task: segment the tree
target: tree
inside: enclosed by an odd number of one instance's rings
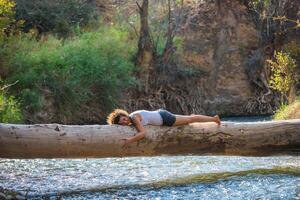
[[[267,60],[267,61],[270,65],[272,74],[271,75],[269,83],[271,88],[280,92],[282,96],[281,102],[284,102],[283,98],[285,97],[288,99],[289,103],[293,102],[295,99],[295,91],[294,86],[296,82],[295,72],[296,64],[295,60],[294,59],[290,57],[290,55],[282,51],[278,52],[275,52],[274,55],[275,56],[273,61],[271,60]]]
[[[166,127],[148,126],[146,136],[144,139],[132,144],[127,148],[121,148],[124,143],[121,139],[135,134],[135,130],[131,127],[127,126],[111,125],[83,125],[38,124],[32,125],[1,124],[0,128],[0,157],[4,158],[72,158],[103,157],[138,156],[171,155],[188,155],[192,154],[203,155],[209,154],[218,155],[250,155],[255,156],[264,155],[281,154],[298,151],[300,146],[300,120],[288,120],[284,121],[242,123],[229,122],[219,127],[213,123],[195,123],[186,126],[172,127]]]
[[[23,121],[23,118],[19,103],[17,102],[13,96],[8,96],[5,90],[11,86],[17,83],[16,81],[15,83],[8,85],[1,86],[1,83],[0,86],[0,123],[18,123]]]
[[[140,67],[140,69],[139,74],[141,78],[145,83],[145,91],[147,94],[149,87],[149,75],[154,63],[153,58],[154,60],[154,55],[153,44],[151,40],[149,27],[148,20],[148,0],[143,0],[142,6],[141,7],[137,1],[137,3],[138,9],[139,7],[140,21],[140,33],[138,45],[138,49],[137,56],[136,65]]]
[[[3,38],[8,27],[14,20],[15,13],[13,9],[14,9],[15,5],[15,3],[10,0],[0,0],[0,43]]]
[[[33,0],[29,1],[25,0],[16,0],[16,20],[25,20],[23,30],[26,32],[32,29],[37,29],[38,33],[53,32],[57,34],[62,37],[67,37],[73,31],[73,27],[78,26],[86,25],[91,20],[97,18],[96,5],[96,0],[50,0],[52,1],[44,0]]]

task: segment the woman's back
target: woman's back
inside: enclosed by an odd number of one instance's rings
[[[139,114],[141,117],[141,123],[143,126],[146,125],[157,125],[159,126],[163,124],[163,121],[161,115],[159,114],[159,110],[152,111],[144,110],[138,110],[133,112],[128,115],[132,118],[135,114]]]

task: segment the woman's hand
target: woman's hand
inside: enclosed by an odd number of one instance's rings
[[[144,138],[145,136],[145,130],[141,123],[141,121],[139,117],[140,116],[134,116],[132,120],[138,132],[135,136],[128,138],[121,139],[124,141],[124,145],[123,143],[122,148],[128,148],[130,144],[138,141]]]

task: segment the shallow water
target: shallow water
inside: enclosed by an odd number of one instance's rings
[[[53,198],[60,196],[64,199],[200,199],[300,199],[300,156],[252,157],[226,156],[161,156],[159,157],[142,157],[120,158],[90,159],[86,160],[80,159],[33,159],[27,160],[0,159],[0,187],[26,194],[30,199]]]
[[[96,159],[0,159],[0,188],[21,193],[29,199],[137,199],[214,199],[300,199],[300,155],[259,157],[225,156],[191,156],[168,156],[146,157],[110,158]],[[256,118],[253,120],[263,120]]]

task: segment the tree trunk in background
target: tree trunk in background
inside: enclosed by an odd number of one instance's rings
[[[153,45],[151,40],[149,27],[148,20],[148,0],[143,0],[142,6],[140,6],[137,2],[138,8],[139,6],[140,20],[140,33],[138,45],[138,49],[137,56],[136,65],[140,68],[139,72],[139,76],[144,83],[145,85],[145,91],[147,94],[149,87],[149,75],[151,70],[153,66],[153,62],[154,56],[153,51]]]
[[[288,100],[289,104],[293,103],[296,99],[296,92],[295,85],[292,85],[289,91],[288,98]]]
[[[171,9],[171,5],[170,0],[168,0],[168,24],[167,37],[165,47],[163,53],[163,63],[162,63],[164,66],[168,64],[170,61],[172,55],[176,50],[173,44],[174,34],[174,29],[172,23]]]
[[[74,158],[97,157],[141,156],[149,156],[166,154],[171,155],[196,154],[201,155],[205,154],[230,155],[263,155],[284,154],[294,152],[300,152],[300,120],[288,120],[284,121],[276,121],[262,122],[242,123],[224,122],[220,127],[213,123],[195,123],[185,126],[172,127],[150,126],[145,127],[147,131],[145,138],[130,145],[129,149],[122,149],[123,139],[134,135],[136,131],[133,127],[116,125],[70,125],[48,124],[25,125],[5,124],[0,124],[0,157],[9,158]]]

